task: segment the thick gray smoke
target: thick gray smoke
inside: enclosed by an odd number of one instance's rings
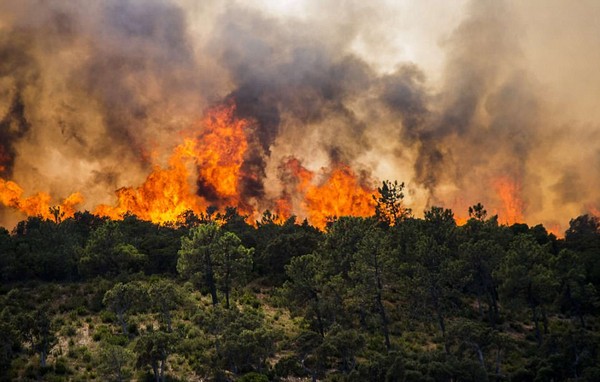
[[[373,179],[397,179],[408,183],[410,205],[416,212],[433,204],[455,208],[463,216],[467,206],[482,201],[490,211],[501,213],[506,203],[499,195],[501,184],[509,182],[527,221],[554,224],[598,206],[600,156],[598,123],[562,119],[554,112],[556,101],[545,94],[543,81],[546,71],[537,64],[548,47],[531,45],[545,34],[534,29],[525,40],[531,9],[512,1],[475,1],[461,5],[460,18],[439,41],[443,58],[441,73],[431,73],[431,65],[402,60],[389,64],[393,38],[405,29],[388,20],[407,20],[399,9],[384,1],[368,6],[360,2],[306,2],[302,12],[285,15],[251,3],[162,0],[45,1],[7,0],[0,5],[0,177],[17,181],[29,192],[46,191],[58,198],[79,190],[85,195],[88,210],[100,202],[111,203],[114,189],[142,183],[157,155],[164,161],[170,148],[180,143],[182,133],[191,131],[207,106],[223,102],[235,102],[238,116],[256,121],[244,167],[244,197],[257,200],[278,196],[278,175],[281,162],[292,154],[312,169],[345,162],[357,170],[371,173]]]

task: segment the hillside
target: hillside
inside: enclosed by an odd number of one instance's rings
[[[343,217],[331,220],[324,232],[292,218],[282,223],[269,212],[253,227],[232,208],[223,214],[185,215],[177,224],[157,225],[130,215],[116,222],[84,212],[62,221],[31,217],[19,223],[12,232],[0,231],[0,315],[0,371],[3,380],[88,381],[162,380],[167,381],[298,381],[303,380],[358,381],[600,381],[600,329],[598,291],[600,284],[600,225],[597,218],[585,215],[572,220],[563,240],[547,233],[543,226],[501,225],[479,205],[471,207],[469,221],[458,227],[451,210],[433,207],[420,219],[403,210],[391,215],[381,208],[373,218]]]

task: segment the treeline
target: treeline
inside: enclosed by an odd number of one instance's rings
[[[159,226],[127,215],[122,221],[110,221],[83,211],[68,219],[51,221],[32,217],[19,223],[12,232],[0,230],[0,275],[2,279],[0,323],[0,373],[5,380],[185,380],[198,379],[255,381],[304,379],[342,381],[600,381],[600,323],[598,319],[600,276],[600,221],[586,214],[572,220],[563,240],[549,234],[543,226],[502,225],[479,204],[469,209],[469,221],[457,227],[452,211],[434,206],[421,218],[415,218],[402,204],[402,185],[385,182],[373,218],[343,217],[333,219],[324,232],[293,218],[281,223],[268,211],[254,227],[232,207],[222,215],[210,210],[200,217],[188,212],[177,225]]]

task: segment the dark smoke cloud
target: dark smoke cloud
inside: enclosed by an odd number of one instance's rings
[[[15,32],[0,35],[0,82],[0,139],[0,176],[11,176],[16,155],[14,142],[23,137],[27,132],[31,125],[27,119],[23,95],[23,90],[26,85],[37,82],[38,74],[38,69],[35,64],[31,64],[32,58],[29,53],[30,45],[25,34]]]
[[[331,48],[327,41],[320,41],[320,36],[308,33],[310,26],[299,22],[285,24],[278,20],[267,17],[258,12],[231,7],[224,13],[212,35],[207,54],[216,57],[226,70],[236,88],[227,96],[236,103],[238,116],[256,121],[255,130],[257,141],[252,141],[242,171],[254,175],[243,179],[244,194],[248,198],[264,198],[264,183],[267,172],[266,168],[276,139],[284,137],[292,130],[290,135],[304,135],[304,141],[311,134],[318,135],[312,144],[329,156],[330,162],[348,162],[358,152],[368,149],[362,136],[367,127],[347,104],[374,81],[372,70],[358,58]]]
[[[11,177],[12,171],[16,154],[13,142],[24,136],[31,126],[27,120],[25,114],[25,108],[19,92],[14,95],[13,101],[9,103],[8,111],[0,122],[0,176],[5,177]]]
[[[257,131],[263,151],[267,155],[276,138],[280,135],[282,120],[298,129],[311,125],[318,125],[333,121],[341,121],[336,138],[351,137],[357,142],[367,125],[358,120],[347,103],[371,85],[373,72],[362,60],[332,48],[327,36],[321,36],[310,32],[310,25],[298,21],[285,24],[254,11],[229,8],[219,21],[210,45],[211,55],[215,53],[237,87],[231,94],[238,106],[238,113],[243,117],[250,117],[258,120]],[[347,151],[347,157],[359,146],[352,147],[343,142],[338,145],[338,151]],[[337,144],[329,140],[318,142],[327,147]]]

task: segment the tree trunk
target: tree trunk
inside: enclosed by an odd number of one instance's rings
[[[166,359],[162,359],[161,361],[160,368],[160,380],[161,382],[165,382],[165,371]]]
[[[172,331],[172,325],[170,311],[167,309],[166,311],[165,318],[167,325],[167,332],[171,333]]]
[[[581,308],[581,304],[576,301],[572,296],[571,288],[569,284],[567,284],[566,296],[568,300],[570,305],[574,308],[576,314],[583,329],[585,329],[585,323]]]
[[[580,324],[583,329],[586,329],[586,325],[585,323],[583,314],[581,313],[581,309],[578,308],[577,310],[577,314],[580,322]]]
[[[378,253],[374,251],[374,264],[376,287],[376,303],[380,314],[386,349],[389,352],[391,348],[391,345],[388,326],[389,326],[388,320],[385,308],[382,299],[383,285],[381,273],[381,268],[378,257]]]
[[[475,349],[477,353],[479,361],[482,367],[485,369],[484,356],[481,348],[478,344],[474,344]]]
[[[577,382],[579,377],[578,374],[577,369],[579,362],[580,359],[579,354],[577,350],[577,348],[575,345],[575,359],[573,363],[573,372],[575,380]]]
[[[447,355],[449,352],[448,345],[446,341],[446,333],[445,322],[441,307],[439,301],[438,294],[433,286],[430,287],[430,294],[433,302],[433,306],[438,320],[438,325],[441,332],[444,344],[444,348]]]
[[[547,335],[549,332],[548,326],[549,328],[548,319],[545,310],[542,306],[541,309],[540,307],[542,315],[544,330],[544,335]]]
[[[211,294],[213,307],[214,306],[218,305],[218,300],[216,284],[214,279],[214,275],[212,267],[212,260],[210,254],[205,252],[206,271],[205,276],[207,285]]]
[[[324,326],[321,315],[320,309],[319,298],[317,292],[313,291],[312,290],[312,294],[315,301],[315,311],[317,318],[318,328],[319,334],[320,334],[323,339],[324,337]]]
[[[494,285],[492,285],[494,284],[490,285],[488,289],[491,302],[492,313],[491,316],[491,321],[492,327],[495,327],[495,325],[499,317],[498,304],[498,297],[496,289]]]
[[[534,322],[535,328],[535,336],[538,344],[538,348],[542,343],[542,337],[541,332],[539,326],[539,319],[537,314],[537,310],[536,306],[532,305],[531,307],[532,311],[532,318]]]
[[[446,340],[445,323],[444,317],[440,310],[437,311],[438,323],[439,327],[442,334],[442,339],[444,343],[444,347],[446,354],[450,354],[449,353],[448,345]]]
[[[495,368],[496,379],[497,381],[500,380],[500,376],[501,370],[500,366],[501,364],[501,351],[500,347],[497,348],[496,357],[496,370]]]
[[[316,370],[309,369],[305,364],[306,356],[304,356],[301,361],[301,365],[304,370],[311,375],[312,382],[317,382],[317,374]]]
[[[482,305],[481,300],[481,293],[479,288],[477,288],[476,297],[477,304],[478,310],[480,316],[480,320],[483,321],[484,317]],[[490,308],[491,310],[491,307]]]
[[[532,318],[534,322],[535,328],[535,334],[538,345],[539,348],[542,343],[542,337],[539,326],[539,319],[537,309],[537,304],[533,298],[531,281],[527,288],[527,301],[532,311]]]
[[[382,287],[381,282],[378,278],[377,282],[378,290],[376,296],[376,301],[380,315],[382,323],[382,328],[384,336],[386,349],[389,351],[391,347],[390,339],[389,334],[388,321],[386,313],[385,308],[382,301],[381,291]]]
[[[47,355],[45,350],[42,350],[40,353],[40,363],[42,368],[45,368],[46,366],[46,361]]]
[[[152,362],[152,367],[155,378],[155,382],[160,382],[159,377],[159,375],[158,366],[156,362]]]
[[[128,335],[127,323],[124,317],[124,312],[122,311],[118,311],[117,314],[118,320],[121,325],[122,329],[122,333],[125,335]]]

